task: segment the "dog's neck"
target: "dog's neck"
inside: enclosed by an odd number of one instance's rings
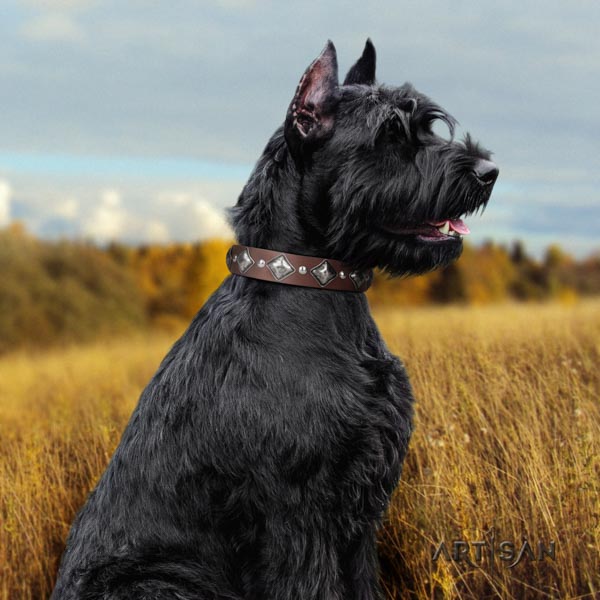
[[[359,269],[336,258],[335,253],[327,244],[327,216],[317,214],[320,206],[325,206],[318,190],[308,190],[301,169],[293,160],[284,140],[282,131],[278,131],[269,142],[257,164],[235,207],[229,209],[229,217],[239,243],[231,247],[227,255],[227,265],[232,274],[281,284],[330,290],[354,292],[364,292],[371,284],[374,275],[371,269]]]
[[[348,292],[365,292],[370,286],[373,279],[373,270],[354,270],[348,265],[338,260],[304,255],[236,244],[229,249],[226,258],[227,266],[232,274],[280,284]]]
[[[230,223],[240,244],[258,248],[273,249],[302,255],[323,256],[331,255],[327,247],[326,226],[313,213],[314,206],[318,206],[318,199],[307,198],[302,174],[293,160],[287,148],[282,131],[278,130],[269,142],[241,194],[235,207],[228,209]]]

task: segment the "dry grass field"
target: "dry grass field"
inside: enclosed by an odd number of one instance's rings
[[[416,426],[403,476],[382,533],[380,546],[384,583],[390,598],[515,598],[598,598],[600,594],[600,360],[600,301],[588,301],[573,305],[516,305],[385,310],[374,315],[389,345],[406,363],[418,400]],[[0,600],[45,599],[50,592],[65,536],[75,513],[107,463],[137,398],[175,337],[164,333],[152,333],[85,346],[5,355],[0,360]],[[514,560],[525,547],[519,564],[509,567],[507,542],[514,544]],[[539,542],[549,549],[554,541],[554,556],[538,560]],[[443,541],[447,552],[434,561],[433,554]],[[490,542],[496,554],[489,559]]]

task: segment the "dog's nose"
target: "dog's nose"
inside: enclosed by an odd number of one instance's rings
[[[498,176],[499,170],[495,163],[489,160],[481,159],[478,160],[473,169],[474,174],[481,182],[486,184],[490,184],[494,183]]]

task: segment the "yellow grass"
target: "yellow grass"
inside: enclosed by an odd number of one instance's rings
[[[384,583],[390,598],[591,598],[600,593],[598,548],[600,543],[600,301],[588,301],[573,306],[537,305],[379,311],[375,317],[391,349],[405,360],[418,401],[416,426],[402,480],[395,496],[380,543]],[[46,598],[50,592],[62,546],[73,516],[104,468],[139,395],[175,337],[163,333],[155,333],[87,346],[11,355],[0,358],[0,600]],[[476,561],[471,546],[472,567],[463,561],[431,560],[434,549],[443,540],[451,554],[453,540],[487,541],[492,534],[500,541],[512,541],[518,550],[526,538],[537,554],[537,544],[555,542],[555,560],[532,561],[528,556],[510,570],[502,559]]]

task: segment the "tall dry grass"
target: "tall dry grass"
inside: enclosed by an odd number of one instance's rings
[[[592,301],[573,306],[541,305],[379,311],[375,316],[391,349],[405,360],[418,400],[416,426],[402,480],[382,532],[380,549],[385,586],[390,598],[591,598],[600,591],[598,548],[600,537],[600,377],[598,370],[600,351],[600,302]],[[9,355],[0,359],[0,599],[9,600],[46,598],[51,590],[63,542],[75,513],[106,464],[143,386],[149,379],[175,337],[156,333],[88,346]],[[433,549],[444,540],[451,552],[453,540],[480,541],[494,530],[497,541],[510,540],[519,547],[525,537],[535,550],[539,541],[556,543],[555,560],[533,561],[527,558],[510,570],[503,561],[467,563],[432,559]]]
[[[426,598],[484,598],[523,599],[600,597],[600,502],[600,304],[596,301],[574,306],[532,305],[380,313],[377,320],[393,351],[404,357],[418,400],[416,425],[402,482],[397,491],[382,538],[381,548],[389,597]],[[532,561],[526,558],[510,570],[506,561],[475,560],[475,547],[470,548],[472,567],[464,561],[432,560],[434,550],[443,540],[452,558],[452,541],[489,541],[493,534],[497,542],[512,541],[518,551],[526,539],[537,556],[538,544],[555,542],[555,560]]]
[[[0,358],[0,599],[5,600],[47,599],[52,588],[64,541],[74,515],[106,465],[142,388],[150,378],[171,341],[165,334],[155,334],[150,338],[140,335],[128,339],[38,353],[20,353]]]

